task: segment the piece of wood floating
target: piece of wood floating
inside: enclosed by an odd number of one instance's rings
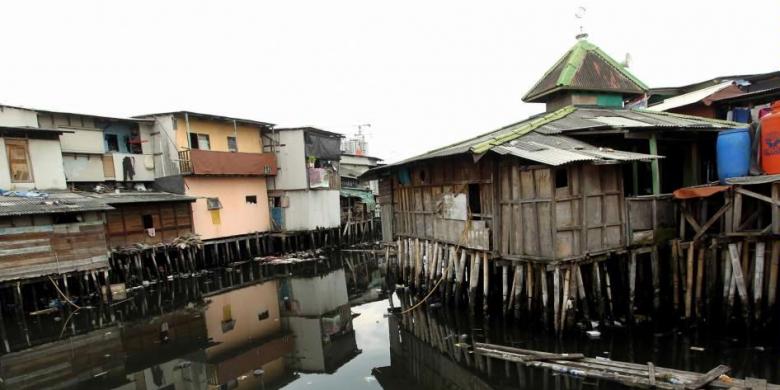
[[[719,365],[703,375],[697,380],[691,383],[685,385],[685,389],[700,389],[719,378],[720,376],[725,374],[730,371],[730,367],[725,365]]]

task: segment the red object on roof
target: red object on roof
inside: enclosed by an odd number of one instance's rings
[[[678,189],[673,192],[674,199],[683,199],[702,198],[709,197],[718,193],[728,190],[731,186],[723,185],[715,185],[717,186],[697,187],[686,187]]]

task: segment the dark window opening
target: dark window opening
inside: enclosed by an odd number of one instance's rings
[[[190,133],[190,148],[193,149],[210,150],[210,138],[208,134]]]
[[[274,197],[270,197],[269,202],[271,207],[282,207],[282,197],[280,196],[272,196]]]
[[[152,215],[142,215],[142,221],[144,229],[150,229],[154,228],[154,224]]]
[[[258,320],[261,321],[269,318],[270,316],[269,312],[268,310],[264,310],[263,312],[258,313]]]
[[[212,210],[221,209],[222,207],[221,203],[219,199],[220,198],[207,198],[207,208],[208,210]]]
[[[245,197],[246,203],[251,204],[257,204],[257,196],[253,195],[249,196],[247,196]]]
[[[419,174],[420,180],[423,183],[425,183],[426,179],[426,174],[424,170],[421,170]]]
[[[228,151],[233,152],[237,152],[238,150],[236,137],[232,136],[227,136],[227,141]]]
[[[81,215],[77,213],[63,213],[59,214],[54,214],[53,221],[54,224],[60,224],[77,223],[82,221],[83,219]]]
[[[563,168],[565,169],[557,169],[555,173],[555,184],[556,188],[563,188],[568,187],[568,169]]]
[[[472,215],[479,214],[481,213],[480,188],[480,184],[468,184],[468,201],[469,209]]]
[[[118,136],[115,134],[105,134],[104,136],[106,144],[107,151],[112,152],[117,152],[119,151],[119,147]]]

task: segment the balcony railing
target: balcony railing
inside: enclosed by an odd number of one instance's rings
[[[179,151],[179,166],[181,174],[186,175],[228,175],[251,176],[271,176],[276,175],[277,169],[276,156],[272,153],[260,153],[226,152],[194,149],[190,150]]]

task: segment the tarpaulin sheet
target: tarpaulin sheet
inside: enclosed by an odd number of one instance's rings
[[[694,187],[687,187],[678,189],[673,192],[674,198],[679,199],[683,199],[702,198],[709,197],[718,193],[728,190],[731,186],[716,185],[718,186]]]
[[[340,195],[343,197],[348,197],[359,198],[363,203],[368,205],[369,209],[373,209],[375,203],[375,199],[374,194],[369,190],[351,189],[345,188],[340,189]]]
[[[312,156],[319,159],[330,160],[339,160],[341,153],[340,149],[341,143],[341,137],[321,135],[314,133],[310,133],[306,132],[304,137],[305,143],[305,151],[307,156]]]

